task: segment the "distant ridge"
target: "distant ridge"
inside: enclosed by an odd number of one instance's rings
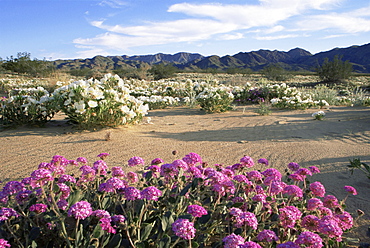
[[[87,68],[101,70],[110,70],[130,68],[138,68],[160,63],[172,64],[182,70],[207,69],[211,68],[221,70],[225,70],[229,68],[249,68],[256,71],[261,69],[271,64],[279,64],[284,68],[288,70],[304,70],[313,71],[316,66],[326,58],[333,59],[336,55],[341,56],[343,61],[347,60],[353,64],[354,71],[362,73],[370,73],[370,43],[358,46],[356,45],[345,48],[335,48],[331,50],[313,54],[308,51],[297,47],[286,52],[282,51],[261,50],[248,52],[240,52],[234,55],[219,56],[215,55],[205,57],[201,54],[195,53],[180,52],[172,55],[160,53],[152,55],[139,55],[129,56],[125,55],[119,56],[96,56],[90,59],[60,60],[55,60],[54,63],[58,69],[66,70],[81,69]]]

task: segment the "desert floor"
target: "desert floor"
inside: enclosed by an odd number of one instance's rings
[[[98,153],[105,152],[111,154],[106,159],[109,166],[125,166],[130,157],[139,156],[149,163],[153,159],[159,157],[169,163],[191,152],[199,153],[210,165],[218,163],[229,165],[236,163],[245,155],[251,156],[255,161],[261,158],[267,158],[271,166],[283,172],[289,162],[296,162],[305,167],[315,165],[322,171],[314,176],[309,181],[320,181],[325,185],[327,194],[333,194],[341,200],[346,196],[343,186],[350,185],[357,189],[359,195],[347,197],[347,209],[356,218],[356,210],[361,208],[366,214],[356,222],[356,227],[349,235],[360,239],[360,242],[370,243],[370,237],[367,232],[370,225],[370,181],[362,171],[355,170],[352,176],[347,166],[350,159],[359,158],[370,166],[370,107],[332,107],[326,110],[326,118],[322,121],[313,120],[312,115],[317,109],[286,111],[288,110],[274,110],[270,116],[261,116],[255,113],[256,106],[238,106],[235,111],[217,114],[205,114],[198,109],[180,107],[151,111],[143,124],[134,126],[115,128],[108,128],[96,131],[79,131],[67,123],[63,115],[59,115],[43,128],[27,128],[5,129],[0,132],[1,151],[0,162],[1,169],[0,180],[4,182],[29,176],[40,162],[49,162],[53,155],[61,155],[71,160],[83,156],[94,162]],[[175,157],[172,153],[173,149],[179,151]],[[260,164],[254,169],[264,169]]]

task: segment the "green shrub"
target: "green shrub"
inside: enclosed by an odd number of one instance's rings
[[[44,77],[49,75],[56,70],[55,69],[55,68],[51,61],[41,60],[35,59],[31,60],[31,54],[26,52],[20,52],[22,53],[18,53],[16,59],[12,56],[2,63],[2,67],[7,70],[18,73],[22,73],[27,74],[31,76],[38,77]]]
[[[158,80],[166,78],[169,78],[174,76],[177,70],[177,68],[171,65],[159,64],[154,64],[151,69],[147,70],[152,74],[153,74],[154,80]]]
[[[273,64],[266,67],[262,70],[262,74],[269,80],[276,81],[285,81],[289,80],[292,76],[290,73],[280,66],[276,64]]]
[[[336,54],[331,62],[328,58],[325,58],[323,64],[318,66],[316,69],[316,71],[319,77],[322,81],[327,82],[333,83],[342,82],[350,78],[351,75],[353,70],[352,65],[349,61],[342,61],[342,57],[340,57]]]

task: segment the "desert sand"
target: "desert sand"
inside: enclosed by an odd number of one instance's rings
[[[333,194],[341,200],[346,196],[343,186],[350,185],[358,190],[358,196],[349,196],[347,200],[347,209],[355,218],[357,209],[363,210],[366,214],[357,221],[350,236],[359,238],[362,243],[370,243],[370,238],[367,232],[370,225],[370,181],[362,171],[355,170],[352,176],[347,166],[350,159],[359,158],[370,166],[370,107],[333,107],[325,110],[326,118],[322,121],[314,120],[311,115],[318,109],[298,110],[274,110],[270,116],[261,116],[255,113],[256,106],[239,106],[234,111],[216,114],[206,114],[200,110],[183,107],[178,107],[160,110],[152,110],[141,125],[104,129],[96,131],[80,131],[67,123],[63,115],[59,114],[43,128],[32,128],[22,127],[14,129],[5,129],[0,132],[1,152],[0,161],[1,171],[0,180],[4,182],[29,176],[40,162],[49,162],[53,155],[61,155],[71,160],[84,155],[91,162],[96,160],[99,153],[106,152],[111,155],[105,159],[109,166],[126,166],[129,158],[140,155],[148,164],[153,159],[159,157],[169,163],[191,152],[195,152],[202,156],[203,160],[211,165],[216,164],[232,165],[245,155],[252,157],[255,161],[262,157],[268,159],[271,166],[283,172],[289,162],[295,162],[304,167],[317,166],[322,172],[313,176],[310,181],[319,181],[323,183],[328,194]],[[256,165],[256,169],[264,169],[263,165]],[[171,153],[175,150],[179,151],[176,156]]]

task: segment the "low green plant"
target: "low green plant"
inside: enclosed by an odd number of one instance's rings
[[[368,178],[370,179],[370,166],[360,161],[360,159],[356,158],[357,159],[350,160],[350,165],[347,166],[350,168],[351,174],[353,174],[354,169],[358,169],[365,173]]]
[[[254,111],[260,115],[264,116],[266,115],[270,115],[272,112],[270,108],[270,106],[265,103],[260,103],[259,106],[259,108]]]

